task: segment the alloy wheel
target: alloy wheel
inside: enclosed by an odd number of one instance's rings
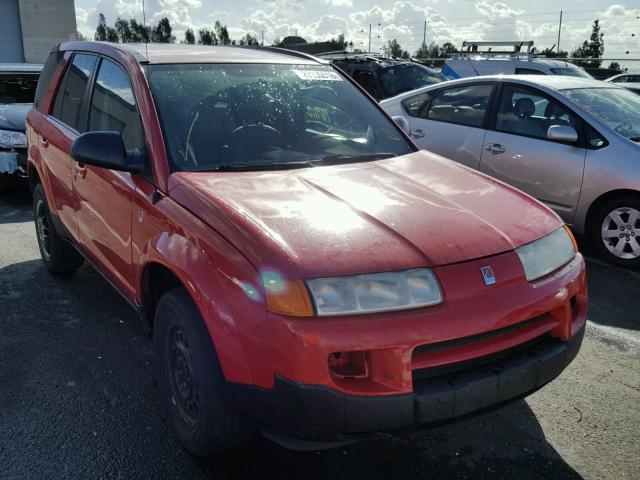
[[[43,199],[37,201],[36,212],[36,228],[43,256],[47,261],[51,256],[51,242],[49,216],[47,207]]]
[[[608,251],[618,258],[625,260],[632,260],[640,258],[640,211],[634,208],[628,207],[619,207],[610,212],[605,217],[602,223],[601,230],[601,237],[604,244]]]

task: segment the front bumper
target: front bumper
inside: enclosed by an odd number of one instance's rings
[[[377,432],[412,429],[431,424],[444,423],[492,409],[528,395],[557,377],[576,356],[582,343],[585,325],[567,342],[547,335],[505,351],[461,363],[458,370],[415,381],[413,393],[387,396],[359,396],[349,395],[324,386],[304,385],[278,377],[270,390],[239,384],[231,384],[237,404],[244,415],[262,426],[271,438],[288,447],[301,449],[329,447],[369,437]]]

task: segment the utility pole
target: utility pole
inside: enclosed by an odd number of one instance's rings
[[[423,42],[422,46],[425,47],[426,45],[426,36],[427,22],[425,19],[424,23],[423,38]]]
[[[264,46],[264,30],[261,30],[261,46]]]
[[[561,9],[560,13],[559,26],[558,33],[557,48],[557,52],[559,55],[560,51],[560,40],[561,34],[562,20],[562,16],[563,14]]]
[[[368,53],[371,52],[371,42],[372,26],[373,25],[369,24],[369,38],[368,49],[367,51]]]

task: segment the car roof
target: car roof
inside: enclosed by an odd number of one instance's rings
[[[134,56],[140,63],[159,64],[198,63],[269,63],[292,64],[324,64],[328,62],[303,53],[272,47],[215,46],[179,44],[139,43],[129,43],[123,44],[104,42],[65,42],[59,45],[58,50],[80,50],[102,52],[107,53],[111,50],[118,50]]]
[[[498,81],[496,82],[510,81],[533,87],[537,87],[541,86],[553,90],[560,91],[574,89],[601,88],[618,89],[624,88],[619,84],[608,83],[590,78],[553,75],[491,75],[487,76],[478,76],[446,81],[403,93],[381,102],[388,102],[394,99],[403,99],[424,91],[435,90],[445,87],[460,85],[481,83],[484,81]]]
[[[0,73],[41,73],[43,66],[42,64],[20,63],[0,63]]]

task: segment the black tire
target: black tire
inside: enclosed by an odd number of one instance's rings
[[[227,385],[208,331],[196,306],[187,292],[182,288],[176,288],[164,294],[157,305],[154,323],[154,346],[159,387],[168,409],[172,425],[180,441],[188,451],[197,456],[204,457],[215,455],[241,444],[249,439],[251,432],[241,421]]]
[[[636,270],[640,269],[640,216],[634,222],[635,212],[640,212],[640,198],[632,196],[625,196],[606,201],[595,213],[592,219],[589,233],[591,244],[598,256],[610,263],[623,267]],[[602,231],[604,227],[611,232],[616,231],[616,235],[610,238]],[[616,211],[621,214],[617,218],[617,224],[609,215]]]
[[[56,275],[63,275],[71,273],[75,271],[83,265],[84,259],[71,244],[66,241],[60,236],[56,230],[51,216],[42,185],[37,183],[33,191],[33,199],[34,217],[38,244],[43,263],[49,272]]]

